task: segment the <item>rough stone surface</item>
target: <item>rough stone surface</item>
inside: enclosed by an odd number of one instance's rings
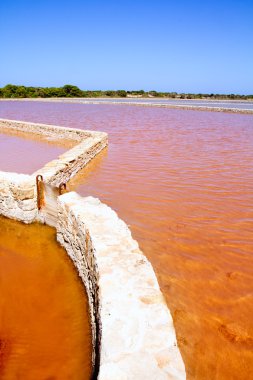
[[[0,130],[9,131],[21,131],[26,133],[40,136],[45,135],[53,139],[73,140],[78,144],[54,160],[48,163],[30,176],[21,174],[0,172],[1,183],[0,192],[0,213],[8,217],[24,221],[31,224],[35,219],[55,227],[55,220],[57,212],[56,208],[49,206],[56,203],[56,189],[62,183],[66,183],[103,149],[108,145],[108,135],[103,132],[96,132],[34,123],[0,119]],[[45,197],[45,205],[38,214],[37,209],[37,200],[36,177],[39,174],[43,176],[43,180],[46,185],[52,186],[51,191],[47,186],[47,192],[44,193]]]
[[[0,172],[0,214],[4,215],[4,216],[22,221],[26,223],[30,223],[36,219],[38,215],[36,190],[33,178],[31,176],[22,174]]]
[[[74,147],[58,157],[59,158],[48,163],[42,168],[35,172],[34,175],[41,174],[45,182],[53,186],[58,187],[62,182],[66,183],[77,173],[86,166],[89,161],[93,158],[103,149],[107,146],[108,142],[106,134],[100,136],[92,137],[87,138],[79,144]]]
[[[115,212],[97,199],[90,197],[82,198],[77,194],[73,192],[60,196],[58,202],[59,215],[57,229],[57,238],[66,249],[78,269],[80,275],[86,284],[93,275],[98,283],[88,283],[88,289],[95,287],[91,292],[93,296],[91,302],[95,302],[93,310],[99,319],[100,353],[99,380],[104,380],[185,379],[185,368],[177,344],[172,318],[163,298],[155,275],[151,265],[140,250],[136,241],[132,239],[131,233],[125,223],[119,219]],[[89,239],[88,249],[84,244],[88,233]]]
[[[100,320],[98,312],[99,308],[98,305],[99,303],[97,291],[98,281],[98,272],[92,244],[89,232],[86,227],[85,222],[83,218],[78,218],[72,210],[71,204],[63,202],[66,197],[62,196],[58,197],[58,215],[57,219],[58,221],[56,226],[57,230],[57,239],[66,250],[75,265],[82,280],[85,285],[90,307],[90,317],[92,329],[92,338],[93,348],[92,357],[93,367],[95,364],[96,356],[99,355],[99,330],[98,325]]]
[[[15,120],[1,119],[0,117],[0,129],[4,129],[23,132],[34,135],[42,136],[47,136],[51,139],[60,140],[71,140],[79,142],[88,137],[98,137],[102,135],[107,135],[103,132],[90,131],[73,128],[62,127],[58,126],[43,124],[27,122],[19,121]]]

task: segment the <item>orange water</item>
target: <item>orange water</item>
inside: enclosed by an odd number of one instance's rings
[[[84,195],[94,195],[111,205],[130,226],[131,230],[155,268],[162,289],[173,316],[180,348],[185,362],[188,379],[211,380],[248,380],[253,378],[253,218],[253,132],[253,116],[249,115],[147,108],[124,106],[27,103],[1,104],[0,116],[10,118],[106,131],[109,135],[109,147],[70,185]]]
[[[7,380],[74,380],[86,380],[90,378],[91,370],[91,340],[86,293],[73,265],[66,253],[55,241],[55,231],[51,228],[35,224],[29,226],[0,217],[0,380]]]

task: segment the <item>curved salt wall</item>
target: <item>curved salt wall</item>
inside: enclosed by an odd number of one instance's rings
[[[162,295],[155,275],[151,265],[140,250],[136,241],[132,239],[131,233],[126,225],[113,210],[93,197],[82,198],[78,194],[71,192],[58,197],[58,212],[57,239],[66,249],[76,266],[91,295],[90,301],[93,305],[94,312],[98,321],[97,326],[98,330],[100,357],[98,380],[143,379],[185,379],[185,371],[181,356],[178,348],[172,319]],[[95,287],[91,292],[92,282]]]
[[[67,181],[93,157],[107,145],[107,134],[101,133],[80,136],[77,129],[77,141],[86,138],[81,143],[31,176],[21,174],[0,172],[0,214],[29,223],[38,220],[56,227],[58,240],[64,247],[73,261],[86,288],[90,306],[91,323],[93,338],[93,353],[94,379],[105,380],[144,380],[186,379],[184,365],[177,344],[172,318],[163,298],[155,275],[151,265],[139,249],[137,242],[132,239],[130,231],[124,222],[120,220],[115,212],[97,199],[91,197],[83,198],[73,192],[59,196],[52,192],[55,204],[54,216],[49,217],[46,205],[38,212],[35,174],[43,173],[47,187],[55,189],[63,179]],[[60,135],[58,127],[0,120],[0,126],[23,130],[37,131],[45,127],[45,133]],[[61,127],[65,139],[68,135],[68,129]],[[48,196],[44,202],[51,201]]]

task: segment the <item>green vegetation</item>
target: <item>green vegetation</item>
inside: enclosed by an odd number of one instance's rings
[[[148,91],[147,93],[143,90],[134,91],[116,90],[117,91],[111,90],[104,91],[98,90],[92,91],[79,89],[77,86],[69,85],[68,84],[62,87],[29,87],[9,84],[0,89],[0,98],[49,98],[54,97],[58,98],[75,97],[85,97],[89,98],[106,97],[112,98],[137,97],[145,98],[150,97],[175,98],[180,99],[217,99],[224,100],[222,99],[231,100],[253,100],[253,95],[224,94],[196,94],[188,93],[166,92]]]

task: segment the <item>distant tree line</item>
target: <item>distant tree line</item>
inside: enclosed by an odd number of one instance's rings
[[[97,90],[93,91],[87,90],[82,90],[75,86],[68,84],[62,87],[29,87],[9,84],[0,89],[0,98],[62,98],[71,97],[90,98],[105,97],[114,98],[137,97],[141,97],[145,98],[150,97],[175,98],[180,99],[213,99],[242,100],[253,100],[253,95],[225,94],[201,94],[169,92],[164,92],[150,91],[146,92],[143,90],[134,91],[116,90],[109,90],[105,91]]]

